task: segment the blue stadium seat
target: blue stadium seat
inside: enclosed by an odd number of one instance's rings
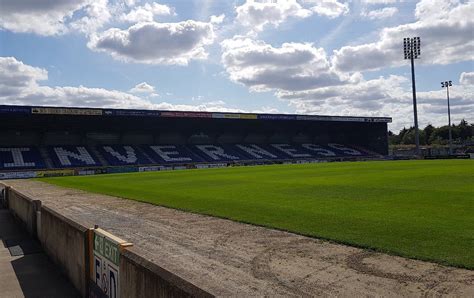
[[[98,162],[96,157],[92,155],[90,151],[84,146],[52,146],[48,148],[48,150],[51,158],[56,167],[62,168],[77,167],[99,166],[102,165]]]
[[[152,162],[145,157],[139,148],[134,146],[128,145],[104,145],[96,147],[99,152],[105,159],[111,165],[115,166],[128,165],[151,164]]]
[[[30,169],[37,169],[46,168],[45,164],[37,147],[0,147],[0,169],[5,170]]]

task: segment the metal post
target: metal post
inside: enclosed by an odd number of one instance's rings
[[[452,155],[453,153],[452,142],[452,129],[451,124],[450,107],[449,88],[451,85],[452,87],[452,81],[450,80],[451,81],[447,81],[441,82],[441,84],[442,88],[446,88],[447,92],[448,113],[448,124],[449,142],[449,155]]]
[[[411,65],[412,84],[413,100],[414,123],[415,127],[415,134],[416,156],[420,156],[421,154],[420,150],[419,137],[418,121],[417,110],[416,91],[415,78],[414,59],[418,59],[421,53],[420,48],[421,43],[420,42],[420,37],[415,37],[411,38],[407,37],[409,38],[404,38],[404,60],[410,59]]]
[[[416,154],[416,155],[420,155],[419,134],[418,126],[417,107],[416,94],[415,79],[414,60],[413,49],[411,52],[411,66],[412,82],[413,102],[414,115],[415,133]]]
[[[448,113],[449,135],[449,154],[451,155],[453,154],[452,145],[452,132],[451,123],[450,110],[450,106],[449,89],[449,85],[446,87],[447,91],[447,95],[448,109]]]

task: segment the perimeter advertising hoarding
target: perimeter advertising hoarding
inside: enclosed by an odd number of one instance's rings
[[[325,116],[321,116],[313,115],[315,116],[309,115],[300,115],[302,116],[297,116],[297,120],[317,121],[335,121],[354,122],[366,122],[367,118],[361,117],[341,117]]]
[[[65,169],[63,170],[50,170],[40,171],[36,171],[36,177],[49,177],[68,176],[72,176],[75,174],[75,170],[71,169]]]
[[[265,114],[261,114],[260,116],[259,114],[257,119],[266,120],[297,120],[297,116],[295,115],[281,115]]]
[[[257,119],[257,114],[240,114],[240,119]]]
[[[174,170],[172,166],[141,166],[143,167],[138,167],[138,171],[141,172],[158,171]]]
[[[45,114],[66,115],[87,115],[100,116],[103,114],[101,109],[92,109],[70,108],[60,108],[40,107],[34,107],[30,110],[32,114]]]
[[[157,117],[161,115],[161,111],[147,110],[115,110],[107,109],[102,111],[105,116],[130,116],[149,117]]]
[[[257,114],[247,114],[229,113],[212,113],[212,118],[221,119],[257,119]]]
[[[12,106],[0,106],[0,113],[5,113],[24,114],[31,114],[31,109],[30,107]]]
[[[136,166],[124,166],[120,167],[114,167],[108,168],[106,169],[106,173],[123,173],[136,172],[138,171],[138,167]]]
[[[23,114],[45,114],[68,115],[94,115],[98,116],[102,115],[107,116],[137,116],[166,117],[201,118],[246,119],[277,120],[297,120],[320,121],[335,121],[358,122],[384,122],[388,123],[392,122],[392,118],[388,117],[357,117],[310,115],[273,114],[249,114],[209,112],[166,111],[148,110],[103,109],[81,108],[49,107],[13,106],[5,105],[0,105],[0,113]]]
[[[93,258],[90,260],[92,261],[91,276],[92,281],[95,286],[91,288],[90,296],[95,297],[101,297],[120,298],[120,288],[119,284],[120,278],[120,253],[124,248],[133,245],[99,228],[97,228],[92,231],[92,238],[91,249]]]
[[[37,177],[37,173],[33,171],[27,171],[25,172],[6,172],[0,173],[0,179],[16,179],[33,178]]]
[[[210,118],[212,117],[212,113],[206,112],[182,112],[168,111],[164,111],[160,113],[162,117],[174,117],[193,118]]]

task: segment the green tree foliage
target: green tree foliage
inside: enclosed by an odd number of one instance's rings
[[[425,145],[438,144],[443,145],[449,143],[449,126],[435,127],[429,123],[423,130],[419,130],[420,140],[420,145]],[[455,143],[462,143],[474,141],[474,125],[469,123],[464,119],[457,125],[453,124],[451,128],[452,130],[452,138]],[[398,134],[398,135],[392,132],[389,133],[389,143],[393,145],[400,145],[398,144],[406,145],[415,144],[415,131],[414,127],[406,128],[404,127]]]

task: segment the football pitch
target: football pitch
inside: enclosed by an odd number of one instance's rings
[[[353,162],[262,166],[103,175],[92,176],[45,178],[39,180],[57,185],[146,202],[153,204],[289,231],[304,235],[331,240],[338,242],[417,259],[433,261],[444,264],[474,269],[474,160],[422,160],[417,161]]]

